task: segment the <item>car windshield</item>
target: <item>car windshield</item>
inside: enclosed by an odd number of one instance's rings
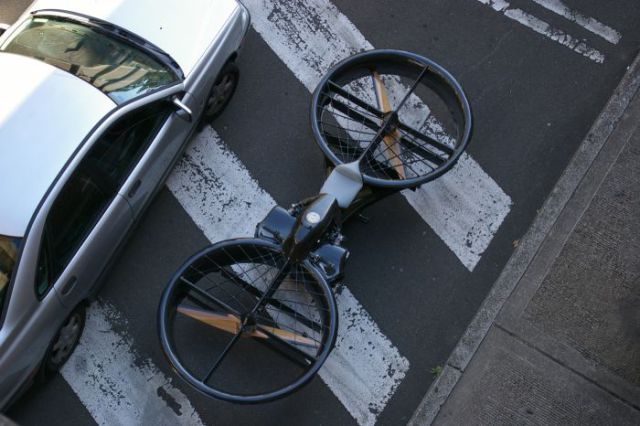
[[[20,239],[17,238],[4,236],[0,235],[0,310],[2,307],[4,302],[4,298],[9,284],[16,261]]]
[[[117,103],[121,103],[154,89],[174,83],[180,79],[173,70],[133,44],[107,33],[97,26],[69,20],[62,17],[36,16],[27,20],[4,44],[0,50],[23,55],[38,59],[71,73],[91,84],[106,94]]]

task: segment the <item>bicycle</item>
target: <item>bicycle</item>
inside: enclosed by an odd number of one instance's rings
[[[336,341],[338,315],[333,289],[342,278],[349,252],[343,245],[342,224],[367,206],[397,191],[415,188],[446,173],[456,162],[470,140],[472,119],[469,103],[459,83],[443,68],[431,60],[412,53],[395,50],[372,50],[349,57],[332,68],[320,82],[312,97],[311,125],[314,138],[324,153],[328,174],[319,194],[285,208],[277,206],[257,225],[254,238],[238,238],[215,243],[190,257],[171,279],[162,295],[158,311],[158,325],[161,345],[168,361],[183,379],[207,396],[238,403],[257,403],[275,400],[296,391],[312,379],[327,359]]]

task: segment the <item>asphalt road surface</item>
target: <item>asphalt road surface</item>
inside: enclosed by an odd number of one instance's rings
[[[91,314],[83,343],[61,375],[29,391],[7,414],[24,425],[44,424],[128,423],[243,424],[397,424],[408,421],[433,379],[433,369],[443,364],[594,120],[637,53],[640,40],[640,7],[635,0],[533,0],[367,1],[246,1],[254,21],[239,62],[242,79],[234,100],[212,128],[196,136],[186,161],[180,163],[116,262]],[[172,273],[188,255],[212,241],[249,232],[270,203],[287,204],[316,193],[323,181],[322,154],[311,138],[308,120],[309,92],[327,67],[349,54],[373,46],[415,51],[440,63],[459,79],[472,104],[475,128],[468,155],[443,182],[431,184],[414,194],[398,194],[366,210],[370,223],[353,222],[345,230],[351,255],[344,290],[338,300],[360,326],[358,332],[342,330],[335,360],[309,386],[285,400],[259,406],[236,406],[206,398],[188,387],[171,371],[160,350],[155,330],[155,313],[161,291]],[[0,21],[13,22],[25,2],[2,0]],[[196,178],[185,185],[186,174]]]

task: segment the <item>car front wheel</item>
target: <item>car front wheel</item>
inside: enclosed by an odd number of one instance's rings
[[[200,126],[202,128],[220,115],[228,104],[236,90],[239,79],[239,70],[237,65],[233,62],[228,62],[223,68],[217,78],[207,98]]]
[[[75,348],[78,344],[84,328],[86,315],[86,311],[84,305],[79,305],[69,316],[61,326],[53,340],[44,361],[44,367],[47,372],[55,372],[59,370],[69,358]]]

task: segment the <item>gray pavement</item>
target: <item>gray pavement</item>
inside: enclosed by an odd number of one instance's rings
[[[568,425],[640,424],[640,258],[640,78],[640,56],[632,65],[556,187],[471,325],[450,357],[442,374],[432,385],[409,424],[523,424]]]

